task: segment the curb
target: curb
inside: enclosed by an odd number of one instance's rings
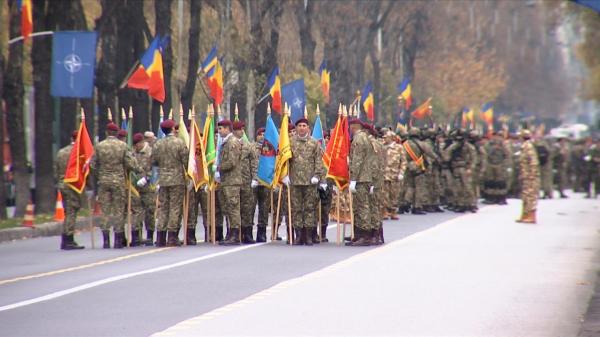
[[[0,230],[0,243],[18,240],[20,240],[41,237],[57,236],[62,234],[62,222],[47,222],[49,223],[38,224],[31,228],[29,227],[17,227],[4,229]],[[75,229],[80,230],[89,229],[89,217],[84,217],[77,220],[75,224]]]

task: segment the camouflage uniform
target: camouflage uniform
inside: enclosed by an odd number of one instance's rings
[[[240,203],[240,190],[242,183],[241,166],[242,154],[242,146],[241,141],[236,138],[232,133],[224,139],[219,152],[218,165],[217,170],[220,175],[220,180],[218,192],[218,198],[224,214],[227,218],[231,231],[227,232],[235,235],[241,226]]]
[[[178,231],[182,213],[184,194],[186,192],[185,179],[185,170],[188,164],[188,149],[183,141],[172,133],[160,139],[153,145],[151,157],[154,165],[159,166],[159,201],[160,205],[157,226],[159,233],[169,232],[169,246],[175,240],[170,237],[176,237]],[[163,244],[162,239],[159,245]]]
[[[472,204],[477,206],[477,202],[481,195],[480,189],[482,184],[482,176],[487,169],[487,154],[485,150],[485,147],[478,143],[477,139],[480,137],[475,135],[475,139],[471,143],[475,151],[476,156],[474,168],[472,174],[472,179],[473,199]]]
[[[473,145],[459,138],[443,151],[444,160],[450,162],[453,179],[453,188],[456,193],[456,210],[460,212],[467,210],[473,210],[474,205],[473,204],[474,196],[472,186],[472,178],[471,174],[475,167],[475,161],[476,151]]]
[[[372,174],[370,171],[370,162],[373,158],[373,147],[370,142],[366,133],[364,130],[358,130],[354,135],[352,140],[350,152],[350,163],[349,168],[351,181],[356,181],[356,190],[352,195],[353,199],[352,201],[353,207],[354,225],[358,230],[366,232],[371,228],[371,214],[369,208],[369,190],[372,183]]]
[[[588,152],[589,158],[589,162],[590,177],[590,181],[594,183],[594,193],[593,198],[597,198],[598,194],[600,194],[600,141],[596,141],[596,143],[590,146]]]
[[[316,177],[320,183],[323,173],[321,158],[321,149],[319,143],[308,135],[301,137],[295,134],[290,141],[292,157],[289,163],[289,173],[291,197],[292,218],[292,222],[294,229],[301,229],[305,228],[310,233],[315,224],[314,216],[314,212],[317,205],[317,189],[316,184],[311,183],[311,178]]]
[[[574,192],[588,192],[589,187],[587,183],[588,167],[588,163],[583,159],[586,155],[586,146],[582,140],[578,140],[575,144],[572,149],[572,158],[571,160],[575,178],[574,184],[573,188]]]
[[[253,190],[254,198],[257,208],[258,206],[257,227],[257,240],[262,233],[266,233],[266,228],[268,224],[269,211],[271,198],[271,189],[261,184]],[[256,142],[252,144],[258,163],[258,159],[262,150],[262,143]]]
[[[257,175],[258,159],[257,154],[252,144],[248,143],[241,139],[237,139],[241,145],[241,160],[239,164],[241,167],[241,182],[240,197],[241,203],[240,207],[241,219],[242,230],[250,230],[251,233],[254,224],[254,217],[256,206],[256,202],[253,188],[251,186],[252,180],[258,181]]]
[[[538,160],[540,168],[541,188],[544,193],[544,198],[552,198],[553,186],[553,168],[551,147],[550,147],[545,139],[539,139],[533,143],[538,156]]]
[[[531,141],[527,140],[522,144],[519,161],[520,169],[520,174],[519,178],[522,187],[521,198],[523,202],[523,214],[531,213],[536,211],[540,185],[540,168],[535,147]]]
[[[512,163],[513,165],[512,170],[512,174],[510,177],[511,183],[509,191],[509,194],[511,197],[518,198],[520,197],[521,189],[520,178],[520,159],[521,149],[522,143],[517,140],[511,140],[512,156]]]
[[[404,176],[407,164],[406,154],[404,148],[399,144],[393,141],[385,144],[385,153],[386,161],[384,177],[385,182],[384,203],[386,211],[392,215],[396,214],[400,194],[402,181],[399,176]]]
[[[377,139],[370,134],[369,139],[373,148],[371,158],[369,162],[370,166],[369,169],[372,175],[371,179],[374,192],[369,194],[369,203],[371,215],[371,221],[370,230],[379,232],[382,226],[382,213],[384,209],[383,197],[384,177],[386,163],[385,150],[383,144]]]
[[[559,193],[561,197],[566,197],[564,191],[568,185],[568,170],[570,158],[570,153],[569,148],[567,143],[562,141],[556,142],[556,148],[554,152],[553,164],[556,171],[556,180]]]
[[[63,201],[62,201],[65,214],[65,220],[64,218],[62,233],[65,235],[73,235],[75,230],[75,225],[77,213],[81,208],[81,197],[83,196],[67,186],[64,182],[64,177],[67,165],[73,145],[73,143],[64,147],[58,151],[54,164],[54,179],[62,195]]]
[[[424,187],[426,190],[424,205],[425,210],[430,211],[437,211],[437,208],[440,202],[440,191],[438,190],[439,184],[439,165],[440,159],[438,155],[435,151],[434,142],[430,137],[433,135],[433,130],[422,130],[422,140],[420,141],[420,145],[423,152],[426,163],[425,167],[424,178],[426,182]]]
[[[410,129],[410,138],[404,142],[403,146],[406,151],[408,161],[407,165],[406,186],[405,184],[406,190],[405,198],[412,208],[413,214],[423,214],[423,207],[427,199],[427,194],[425,174],[424,174],[426,170],[424,154],[421,143],[417,138],[418,134],[418,130],[414,129]]]
[[[509,168],[512,167],[512,154],[510,148],[500,139],[491,139],[485,146],[485,151],[487,155],[487,162],[486,169],[483,173],[483,195],[488,203],[504,203],[508,192]]]
[[[153,232],[155,229],[156,187],[148,183],[144,187],[136,186],[136,188],[139,193],[140,197],[134,197],[132,194],[132,202],[133,226],[132,230],[139,231],[144,223],[148,232]],[[152,174],[152,167],[151,148],[148,143],[144,143],[144,147],[139,151],[136,149],[133,154],[142,171],[133,182],[135,184],[137,180],[145,177],[149,181]]]

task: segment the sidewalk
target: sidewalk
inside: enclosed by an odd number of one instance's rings
[[[61,235],[62,231],[62,221],[60,222],[51,222],[34,225],[34,227],[17,227],[2,229],[0,231],[0,243],[16,240],[26,239],[38,237],[52,236]],[[76,230],[84,230],[89,229],[89,217],[79,217],[75,225]]]

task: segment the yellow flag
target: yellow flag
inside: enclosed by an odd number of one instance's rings
[[[188,148],[189,150],[189,134],[187,129],[185,125],[185,121],[184,119],[183,112],[180,116],[178,133],[178,137],[183,140],[186,145]]]
[[[289,119],[288,115],[284,115],[281,123],[279,135],[279,148],[278,153],[276,158],[275,173],[273,181],[273,185],[276,186],[280,185],[280,180],[284,177],[288,175],[288,165],[289,161],[292,157],[288,128]]]

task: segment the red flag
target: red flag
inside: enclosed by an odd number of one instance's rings
[[[431,116],[431,111],[429,107],[430,106],[431,98],[428,98],[425,102],[415,109],[411,114],[411,116],[415,118],[420,120],[425,118],[426,117]]]
[[[323,162],[327,169],[327,177],[333,179],[340,190],[344,189],[348,185],[349,179],[348,157],[350,149],[350,145],[348,129],[348,121],[346,116],[339,115],[336,125],[333,131],[331,139],[328,143],[324,154],[323,155]]]
[[[21,29],[22,35],[25,41],[27,40],[33,31],[32,7],[31,0],[18,0],[17,4],[21,12]]]
[[[64,182],[71,188],[81,194],[85,188],[87,177],[89,173],[89,169],[90,161],[93,155],[94,151],[93,145],[89,136],[86,126],[84,117],[82,118],[79,130],[78,131],[77,138],[70,154],[65,173]]]

